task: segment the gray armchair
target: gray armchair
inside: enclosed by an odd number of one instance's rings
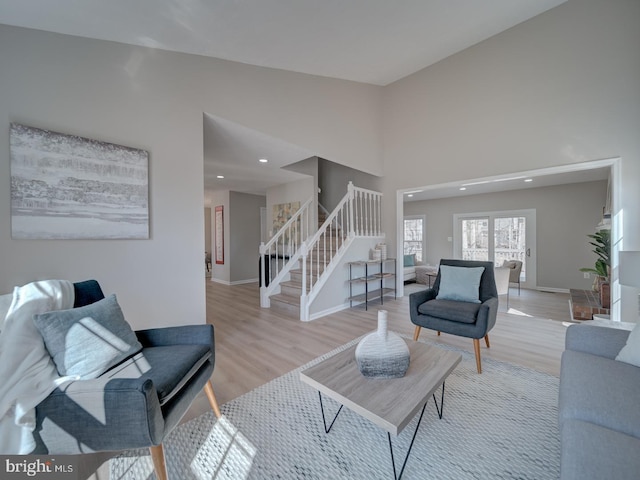
[[[493,262],[486,262],[442,259],[440,263],[441,268],[444,265],[458,267],[484,267],[479,286],[479,303],[441,299],[436,298],[440,290],[441,278],[440,269],[432,288],[417,292],[410,295],[410,316],[412,323],[416,325],[414,336],[414,340],[418,339],[422,327],[440,332],[466,337],[473,339],[477,369],[478,373],[482,373],[480,347],[479,339],[484,337],[487,348],[490,347],[488,332],[492,329],[495,324],[498,310],[498,297],[495,280]]]
[[[33,454],[75,454],[149,447],[158,480],[167,479],[162,442],[178,423],[196,396],[203,388],[217,417],[221,414],[209,379],[215,366],[213,325],[191,325],[187,326],[141,330],[134,333],[143,347],[141,351],[95,379],[75,381],[55,390],[36,407],[36,427],[34,434],[37,446]],[[95,280],[75,284],[75,307],[87,305],[104,298],[101,288]]]

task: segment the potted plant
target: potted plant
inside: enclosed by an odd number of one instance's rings
[[[581,268],[580,271],[585,272],[594,273],[595,277],[593,286],[594,290],[598,290],[600,293],[601,306],[604,308],[610,308],[610,287],[609,283],[610,271],[610,257],[611,253],[610,238],[610,229],[603,229],[593,234],[587,236],[593,240],[589,242],[594,248],[593,251],[597,256],[594,268]]]

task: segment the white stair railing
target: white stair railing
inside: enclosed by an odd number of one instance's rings
[[[303,243],[300,256],[302,267],[302,285],[300,303],[300,316],[303,321],[309,320],[309,307],[328,275],[332,271],[345,248],[354,237],[373,236],[382,236],[382,193],[356,187],[349,181],[347,193],[316,233]]]
[[[313,231],[312,224],[314,217],[311,207],[313,199],[309,198],[300,208],[266,244],[261,243],[259,248],[260,258],[260,291],[261,307],[268,308],[270,305],[269,296],[277,290],[282,279],[297,262],[300,257],[301,252],[300,248]]]

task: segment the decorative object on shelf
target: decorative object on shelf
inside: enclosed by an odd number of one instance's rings
[[[356,360],[361,373],[366,377],[387,378],[398,378],[404,376],[409,366],[410,360],[409,348],[404,340],[396,334],[387,330],[387,310],[378,310],[378,330],[364,337],[357,346],[355,352]]]
[[[374,261],[380,261],[381,259],[381,251],[377,248],[375,248],[370,250],[370,259]]]
[[[379,250],[380,250],[380,260],[386,260],[387,258],[387,245],[384,243],[380,243],[376,245],[376,249]]]

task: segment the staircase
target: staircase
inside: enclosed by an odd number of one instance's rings
[[[332,233],[327,242],[320,245],[315,255],[307,255],[306,260],[306,268],[302,268],[302,260],[298,260],[298,265],[292,268],[289,272],[289,280],[280,282],[280,293],[275,294],[270,297],[271,303],[271,307],[297,316],[300,312],[300,305],[302,294],[302,285],[303,269],[306,276],[305,283],[307,295],[310,287],[313,283],[311,277],[313,271],[318,277],[323,274],[326,266],[335,255],[340,245],[344,244],[346,237],[341,228],[335,228]],[[318,231],[327,220],[328,214],[320,205],[318,208]],[[316,261],[316,268],[312,268],[312,262]]]
[[[267,308],[272,306],[300,316],[301,320],[308,321],[310,316],[310,305],[337,265],[354,238],[362,236],[381,236],[381,226],[382,194],[354,186],[349,182],[346,194],[334,210],[328,215],[324,212],[318,211],[318,230],[310,236],[311,200],[307,201],[269,242],[260,246],[261,272],[261,281],[260,294],[262,307]]]

